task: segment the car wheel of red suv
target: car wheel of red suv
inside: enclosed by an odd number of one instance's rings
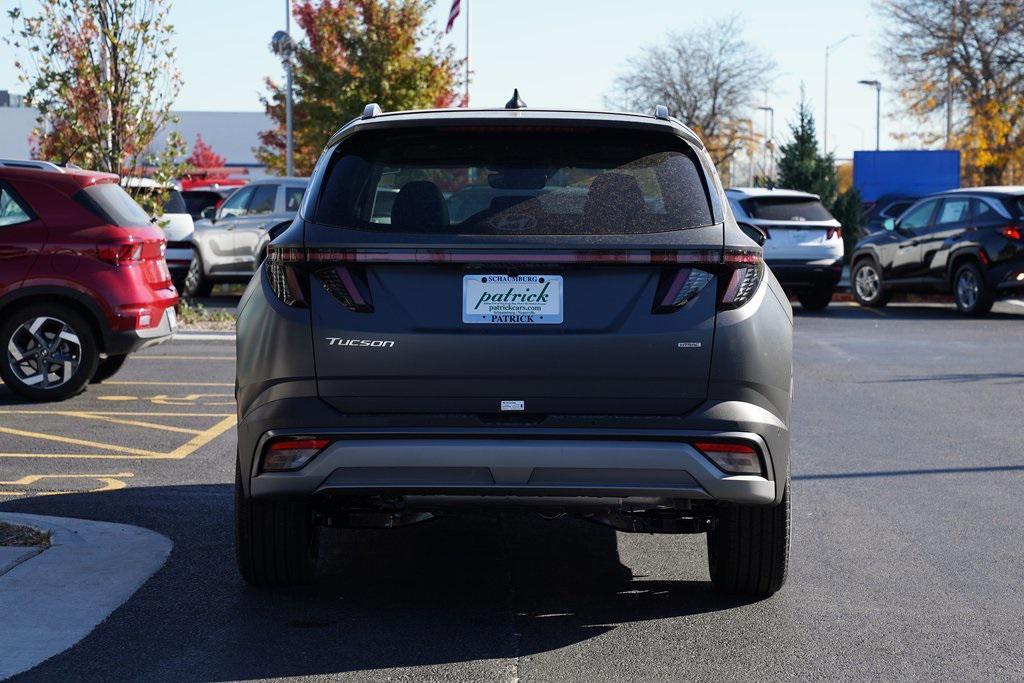
[[[57,304],[35,304],[16,310],[8,315],[0,326],[0,342],[4,343],[5,355],[4,362],[0,364],[0,373],[5,383],[13,392],[31,400],[43,401],[64,399],[79,393],[91,379],[98,365],[99,353],[95,337],[87,321],[73,309]]]

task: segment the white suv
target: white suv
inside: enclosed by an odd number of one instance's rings
[[[729,188],[726,194],[737,222],[757,227],[766,236],[763,245],[765,261],[785,289],[796,295],[805,310],[822,310],[830,303],[832,295],[841,276],[844,249],[840,223],[828,212],[817,195],[793,190],[758,188]]]

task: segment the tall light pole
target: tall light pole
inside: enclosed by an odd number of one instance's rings
[[[769,129],[765,145],[766,153],[770,161],[769,169],[767,172],[768,177],[773,179],[774,173],[774,108],[766,105],[757,108],[768,113],[770,121]]]
[[[859,80],[858,83],[869,86],[874,87],[876,91],[876,151],[880,151],[880,101],[881,83],[877,80]]]
[[[286,176],[294,176],[293,133],[292,110],[293,105],[292,82],[292,58],[297,47],[290,35],[290,0],[286,0],[286,31],[277,31],[273,36],[270,49],[281,59],[286,71]]]
[[[851,38],[857,37],[858,34],[849,34],[825,47],[824,100],[823,129],[822,151],[826,156],[828,152],[828,109],[829,87],[829,64],[831,51],[837,48]]]

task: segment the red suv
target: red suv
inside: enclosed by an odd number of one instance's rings
[[[122,365],[128,353],[170,339],[177,325],[173,306],[179,301],[164,258],[166,241],[161,229],[153,224],[142,208],[120,187],[116,175],[60,167],[47,162],[0,160],[0,342],[5,356],[0,364],[0,376],[11,391],[33,400],[60,400],[80,392],[87,384],[111,377]]]

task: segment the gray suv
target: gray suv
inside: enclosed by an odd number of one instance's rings
[[[792,308],[754,240],[736,225],[709,155],[696,135],[659,107],[654,116],[531,110],[459,110],[383,113],[373,105],[332,137],[315,169],[298,218],[270,243],[266,260],[240,300],[237,327],[237,391],[236,548],[241,575],[253,585],[293,584],[311,577],[321,526],[393,528],[463,511],[525,509],[545,516],[571,514],[626,532],[706,533],[711,581],[719,590],[768,596],[784,585],[790,530],[789,421],[792,380]]]
[[[183,292],[188,296],[195,297],[208,296],[215,282],[247,282],[264,258],[271,229],[294,219],[308,183],[307,178],[267,178],[252,182],[236,190],[217,208],[210,207],[203,211],[203,218],[196,222],[192,239],[194,255],[185,278]]]

